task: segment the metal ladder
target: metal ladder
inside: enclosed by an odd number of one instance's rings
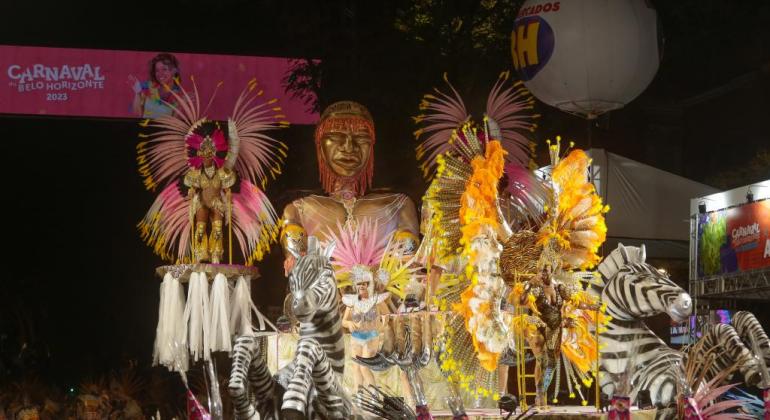
[[[516,360],[517,387],[520,407],[523,412],[528,409],[527,397],[534,397],[537,395],[535,387],[535,376],[534,366],[532,372],[527,372],[526,365],[526,355],[528,351],[531,351],[523,334],[515,334]],[[529,309],[521,305],[515,305],[514,314],[516,317],[529,315]]]

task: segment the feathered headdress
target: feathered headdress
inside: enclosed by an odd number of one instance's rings
[[[238,241],[247,264],[262,258],[277,235],[276,212],[257,184],[263,188],[268,180],[281,173],[281,166],[286,155],[286,145],[265,133],[269,130],[288,127],[275,98],[264,102],[257,99],[264,94],[252,79],[237,100],[227,124],[227,136],[216,122],[210,121],[206,115],[214,97],[210,99],[208,104],[202,111],[196,84],[192,78],[193,93],[181,88],[170,92],[175,102],[169,105],[174,111],[172,115],[164,115],[152,120],[145,120],[140,125],[156,129],[150,135],[140,134],[143,139],[137,146],[137,160],[146,188],[153,191],[161,186],[162,190],[138,227],[144,240],[161,257],[170,261],[187,261],[190,251],[190,199],[180,192],[176,182],[190,169],[200,167],[206,159],[212,159],[217,166],[235,171],[241,182],[232,196],[232,213],[233,231]]]
[[[332,263],[337,269],[338,286],[343,287],[357,284],[363,281],[369,281],[372,287],[375,281],[381,285],[385,290],[403,299],[406,285],[418,269],[412,264],[413,258],[409,260],[407,245],[402,241],[397,241],[390,237],[385,236],[378,238],[378,224],[365,217],[357,225],[351,224],[342,225],[338,222],[337,233],[330,229],[327,234],[328,240],[336,242],[336,247],[332,257]]]
[[[191,152],[188,161],[189,166],[196,168],[202,168],[206,159],[212,159],[217,168],[221,168],[226,160],[217,154],[227,153],[228,148],[228,144],[221,129],[216,128],[212,135],[203,135],[196,132],[190,133],[186,138],[186,143]]]
[[[594,186],[587,178],[587,171],[591,163],[590,159],[583,150],[574,149],[562,159],[559,155],[562,140],[558,137],[555,144],[548,143],[552,164],[552,171],[550,191],[546,205],[547,219],[538,232],[538,243],[547,251],[552,252],[558,261],[550,261],[554,266],[569,269],[591,269],[600,259],[598,249],[605,240],[607,231],[604,215],[609,210],[609,206],[603,205],[601,198],[596,192]],[[546,259],[553,259],[546,255]]]
[[[497,202],[491,204],[497,213],[494,218],[503,225],[501,229],[506,230],[510,221],[536,220],[540,217],[546,192],[541,183],[529,169],[534,146],[527,135],[536,128],[534,120],[540,116],[532,113],[534,100],[519,82],[507,87],[509,73],[503,72],[490,92],[482,125],[473,123],[458,92],[443,75],[451,92],[446,93],[434,88],[435,94],[426,94],[419,106],[423,113],[414,118],[419,128],[414,133],[417,139],[422,141],[417,148],[417,156],[426,177],[434,179],[426,194],[427,207],[433,216],[432,234],[439,237],[437,241],[423,240],[423,247],[432,246],[442,255],[458,253],[460,242],[460,199],[474,173],[473,160],[488,162],[492,153],[502,156],[504,165],[495,169],[496,173],[485,181],[484,186],[476,190],[494,190],[497,198],[498,183],[502,174],[507,176],[507,194],[502,201],[507,213],[504,221]],[[490,172],[479,171],[477,177]]]

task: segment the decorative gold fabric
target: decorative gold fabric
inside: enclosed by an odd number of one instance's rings
[[[230,188],[235,184],[236,176],[233,171],[223,167],[215,170],[212,174],[206,173],[209,168],[198,169],[192,168],[186,173],[183,181],[185,186],[196,189],[199,196],[199,200],[202,206],[207,208],[216,210],[220,215],[224,215],[226,210],[225,205],[221,198],[222,190]]]
[[[534,231],[528,230],[522,230],[513,234],[504,245],[500,260],[501,274],[506,283],[511,287],[517,282],[526,281],[533,277],[537,272],[537,262],[542,251],[542,247],[536,244],[537,239],[537,235]]]

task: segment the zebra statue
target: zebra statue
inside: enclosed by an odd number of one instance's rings
[[[752,386],[759,384],[762,379],[758,362],[753,353],[739,334],[732,324],[719,324],[709,326],[698,341],[684,349],[686,359],[695,357],[699,360],[705,360],[710,354],[713,360],[707,365],[703,380],[708,381],[717,376],[722,370],[727,369],[737,363],[737,370],[743,375],[745,385]]]
[[[756,356],[763,359],[765,366],[770,367],[770,339],[760,323],[752,313],[747,311],[738,311],[733,315],[731,323],[742,341],[746,346],[754,352],[755,347],[760,354],[756,354]],[[770,378],[765,379],[770,383]]]
[[[737,369],[743,377],[744,384],[748,386],[759,386],[764,388],[770,385],[770,379],[767,373],[763,373],[770,364],[770,340],[759,322],[752,313],[744,311],[734,313],[731,324],[718,324],[707,327],[702,337],[694,344],[685,349],[686,357],[705,358],[710,351],[715,358],[709,366],[703,380],[707,381],[714,377],[722,370],[737,363]]]
[[[336,280],[329,260],[334,248],[334,242],[323,249],[315,237],[308,237],[308,252],[304,255],[295,255],[296,262],[289,275],[289,282],[293,314],[300,322],[299,339],[294,359],[273,378],[265,365],[257,337],[244,335],[237,338],[232,351],[233,358],[229,389],[237,419],[246,420],[275,419],[306,419],[310,418],[339,419],[351,417],[352,404],[340,383],[344,365],[344,348]]]
[[[687,292],[670,280],[668,276],[645,262],[645,247],[626,247],[620,244],[599,265],[600,280],[591,284],[591,293],[600,297],[611,319],[605,330],[600,333],[600,386],[604,394],[613,396],[624,375],[630,374],[631,391],[629,396],[633,402],[639,390],[648,390],[653,404],[668,405],[676,401],[677,385],[684,377],[682,354],[668,346],[646,326],[642,319],[665,312],[677,322],[687,319],[692,311],[691,299]]]

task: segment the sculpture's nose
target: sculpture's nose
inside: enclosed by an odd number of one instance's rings
[[[686,293],[680,293],[676,298],[672,304],[670,314],[673,320],[677,322],[681,322],[687,319],[691,315],[692,311],[692,301],[690,296]]]
[[[348,152],[352,152],[354,148],[355,144],[352,135],[346,135],[344,141],[341,146],[340,149],[343,151]]]

